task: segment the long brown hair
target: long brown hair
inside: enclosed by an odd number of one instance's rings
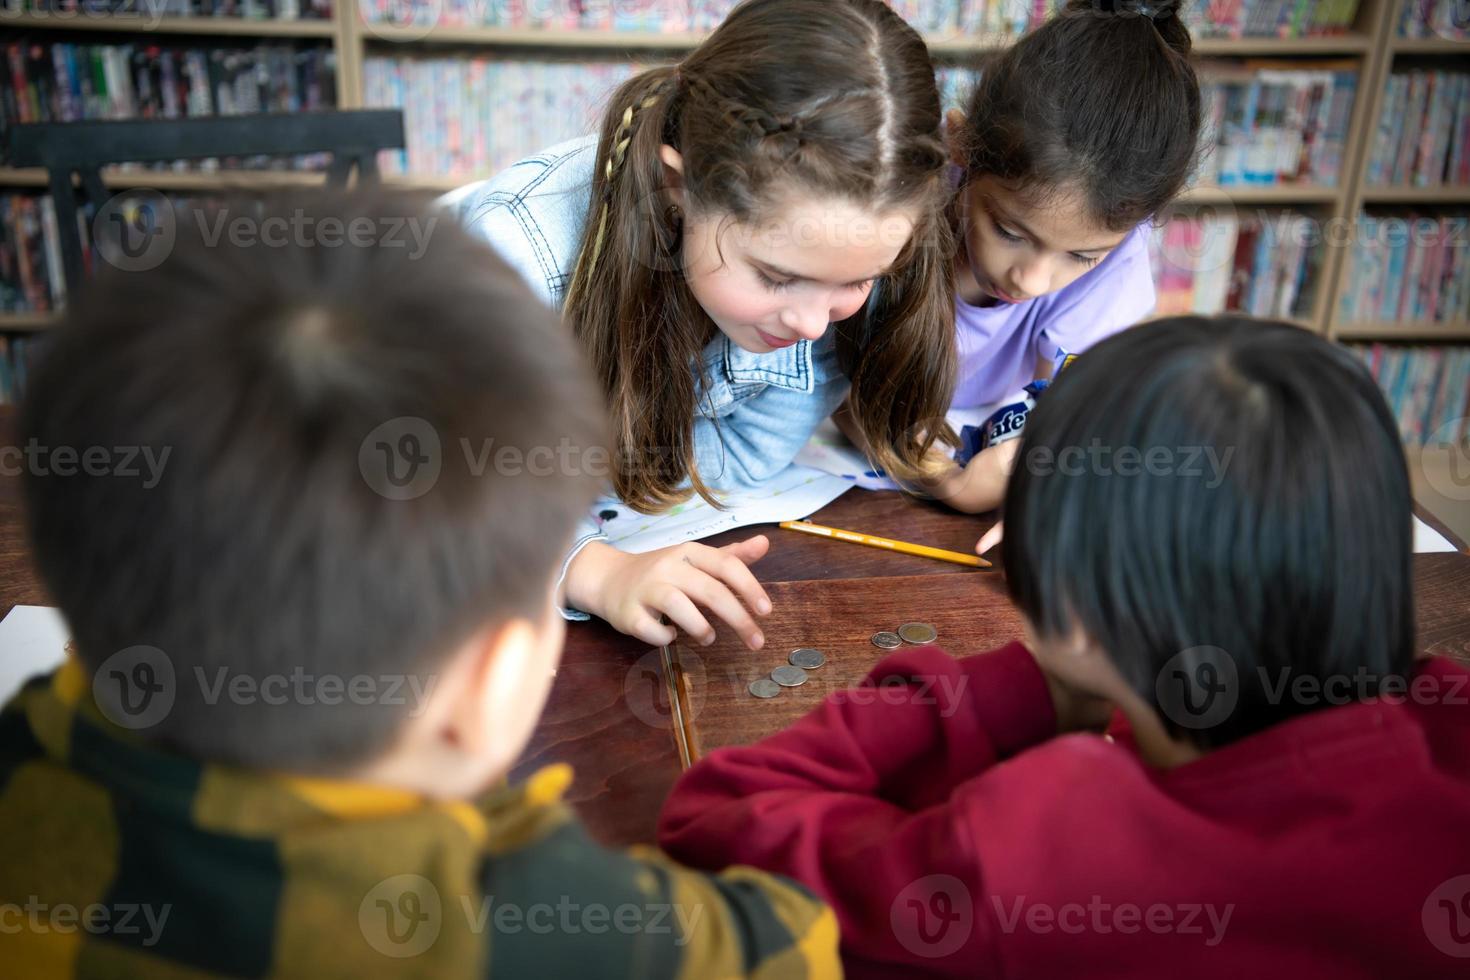
[[[952,232],[943,217],[946,157],[933,66],[921,37],[880,0],[746,0],[681,64],[645,71],[618,88],[602,125],[589,213],[564,311],[606,390],[619,457],[613,483],[619,499],[640,510],[657,511],[697,493],[715,503],[694,465],[695,404],[704,383],[701,353],[718,329],[691,294],[682,267],[679,219],[665,208],[660,145],[669,144],[682,153],[688,209],[748,222],[758,218],[773,189],[797,189],[882,209],[916,209],[914,234],[864,309],[836,326],[839,358],[851,382],[849,407],[876,463],[902,481],[935,475],[925,455],[937,439],[954,440],[943,420],[952,392],[956,367],[951,274]]]

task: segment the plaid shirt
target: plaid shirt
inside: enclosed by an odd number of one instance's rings
[[[652,850],[610,851],[593,843],[560,797],[572,778],[566,766],[550,766],[520,785],[496,790],[477,802],[431,800],[403,790],[202,764],[148,745],[98,714],[83,667],[71,660],[53,675],[31,681],[0,714],[0,972],[7,977],[489,977],[839,977],[837,926],[831,911],[794,883],[742,867],[713,876],[682,869]]]

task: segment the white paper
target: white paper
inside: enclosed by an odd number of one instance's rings
[[[1414,529],[1413,552],[1418,553],[1457,552],[1453,544],[1432,527],[1415,516],[1413,520]]]
[[[697,496],[659,515],[643,515],[616,501],[606,500],[597,503],[601,526],[608,536],[608,542],[624,552],[641,553],[708,536],[734,528],[761,523],[775,523],[807,517],[853,487],[854,481],[803,466],[791,465],[755,493],[720,495],[726,509],[718,510]]]
[[[806,445],[795,456],[795,463],[839,476],[864,489],[877,490],[891,490],[900,489],[896,483],[881,471],[873,468],[873,464],[842,434],[830,417],[819,425]],[[997,404],[974,409],[952,409],[945,418],[958,434],[965,426],[979,426],[1002,405]]]
[[[16,605],[0,624],[0,705],[8,701],[29,677],[52,671],[62,663],[70,632],[58,609],[43,606]]]

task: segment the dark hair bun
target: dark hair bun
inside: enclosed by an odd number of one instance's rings
[[[1188,56],[1192,47],[1191,35],[1181,16],[1182,0],[1069,0],[1062,13],[1066,15],[1092,15],[1115,22],[1125,20],[1150,21],[1167,45],[1181,56]]]

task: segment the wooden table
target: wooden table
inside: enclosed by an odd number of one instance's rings
[[[573,624],[548,709],[518,772],[554,761],[570,762],[578,773],[571,795],[595,836],[611,845],[652,841],[659,804],[682,769],[683,756],[756,739],[798,718],[829,691],[855,682],[886,652],[871,646],[871,633],[917,619],[935,625],[941,645],[958,654],[991,650],[1019,636],[1020,617],[1007,598],[1001,574],[761,526],[724,533],[706,542],[718,546],[761,532],[771,538],[771,551],[754,569],[773,600],[773,613],[761,622],[767,641],[763,651],[749,652],[726,629],[708,649],[676,643],[668,656],[599,623]],[[992,520],[969,517],[894,493],[871,493],[853,490],[811,517],[816,522],[968,552]],[[1414,555],[1419,650],[1470,660],[1470,555],[1445,553]],[[791,650],[804,645],[822,648],[829,660],[806,684],[765,702],[749,696],[747,684],[785,661]]]
[[[652,841],[659,804],[681,770],[680,743],[697,754],[725,743],[750,741],[796,718],[827,691],[854,681],[884,653],[869,644],[871,633],[915,619],[936,625],[942,645],[956,653],[980,652],[1016,638],[1020,620],[1005,595],[1001,574],[763,527],[730,532],[708,540],[717,546],[761,531],[771,537],[771,552],[755,567],[776,608],[763,622],[767,648],[752,654],[724,633],[714,646],[695,650],[676,645],[668,656],[689,677],[678,700],[672,699],[665,655],[598,622],[571,625],[563,659],[545,714],[513,776],[556,761],[572,763],[576,776],[570,795],[595,837],[611,845]],[[818,522],[967,552],[990,523],[895,494],[853,491],[812,516]],[[1470,659],[1470,555],[1426,554],[1414,556],[1419,649]],[[14,479],[0,479],[0,616],[19,603],[47,603],[28,556]],[[769,701],[754,700],[745,689],[750,679],[768,673],[798,646],[817,646],[830,658],[807,684]]]

